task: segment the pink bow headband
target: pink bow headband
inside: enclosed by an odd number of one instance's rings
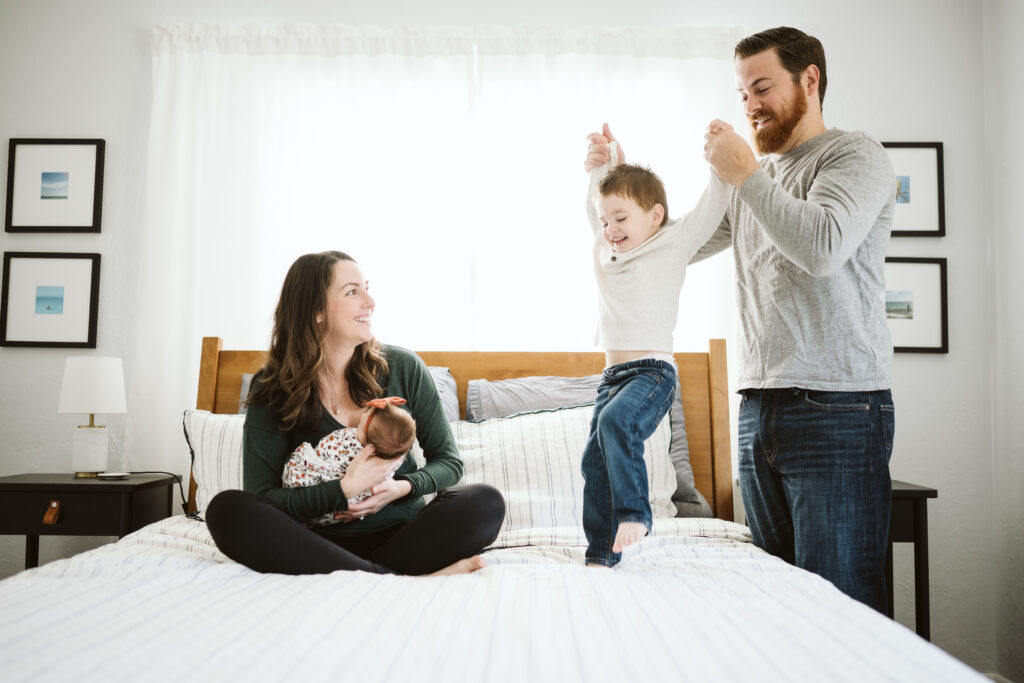
[[[367,402],[367,407],[371,407],[375,409],[384,409],[389,405],[402,405],[407,403],[406,399],[395,396],[390,396],[388,397],[378,398],[372,399]]]
[[[381,410],[385,409],[390,405],[402,405],[407,403],[406,399],[395,396],[379,398],[372,399],[367,402],[367,407],[375,409],[368,415],[365,429],[368,431],[372,420],[377,410]]]

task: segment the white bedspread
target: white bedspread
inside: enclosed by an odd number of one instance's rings
[[[767,555],[751,545],[745,527],[718,520],[657,520],[653,536],[630,549],[617,569],[584,569],[578,529],[541,529],[504,535],[486,556],[490,567],[473,575],[438,578],[379,576],[356,572],[297,577],[258,574],[229,561],[213,546],[204,524],[178,516],[150,526],[113,544],[0,581],[0,681],[211,681],[215,680],[371,682],[494,681],[760,681],[987,680],[908,630],[842,595],[827,582]]]

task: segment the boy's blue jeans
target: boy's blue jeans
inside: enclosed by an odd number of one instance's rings
[[[890,462],[895,424],[893,399],[889,390],[865,392],[826,392],[791,388],[743,391],[739,420],[739,456],[740,484],[747,521],[756,544],[772,554],[826,578],[847,595],[884,613],[888,599],[884,566],[886,556],[891,502]]]
[[[650,530],[652,522],[646,466],[643,459],[645,440],[652,435],[670,407],[674,395],[678,372],[672,364],[655,359],[641,359],[605,368],[597,393],[589,437],[582,456],[583,490],[583,525],[588,543],[585,562],[612,567],[621,560],[621,553],[613,553],[612,548],[619,523],[634,522],[644,524]]]

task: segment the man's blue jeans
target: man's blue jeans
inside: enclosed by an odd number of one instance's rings
[[[884,566],[886,556],[891,502],[890,461],[895,423],[893,401],[889,390],[865,392],[826,392],[789,388],[764,390],[744,390],[739,417],[739,454],[740,484],[748,524],[756,544],[772,554],[826,578],[846,594],[884,613],[888,599]]]
[[[646,466],[643,459],[645,440],[652,435],[670,407],[674,395],[678,372],[672,364],[655,359],[641,359],[605,368],[597,393],[589,437],[582,456],[583,490],[583,525],[588,543],[585,562],[612,567],[621,560],[621,553],[611,552],[618,525],[624,522],[642,523],[650,530],[652,522]]]

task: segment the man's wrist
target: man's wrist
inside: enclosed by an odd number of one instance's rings
[[[742,191],[750,179],[754,177],[761,168],[759,165],[748,171],[745,170],[743,175],[737,175],[735,183],[732,183],[737,191]]]
[[[738,189],[742,187],[750,177],[760,169],[760,165],[755,162],[752,165],[748,165],[739,171],[734,179],[733,185]]]

